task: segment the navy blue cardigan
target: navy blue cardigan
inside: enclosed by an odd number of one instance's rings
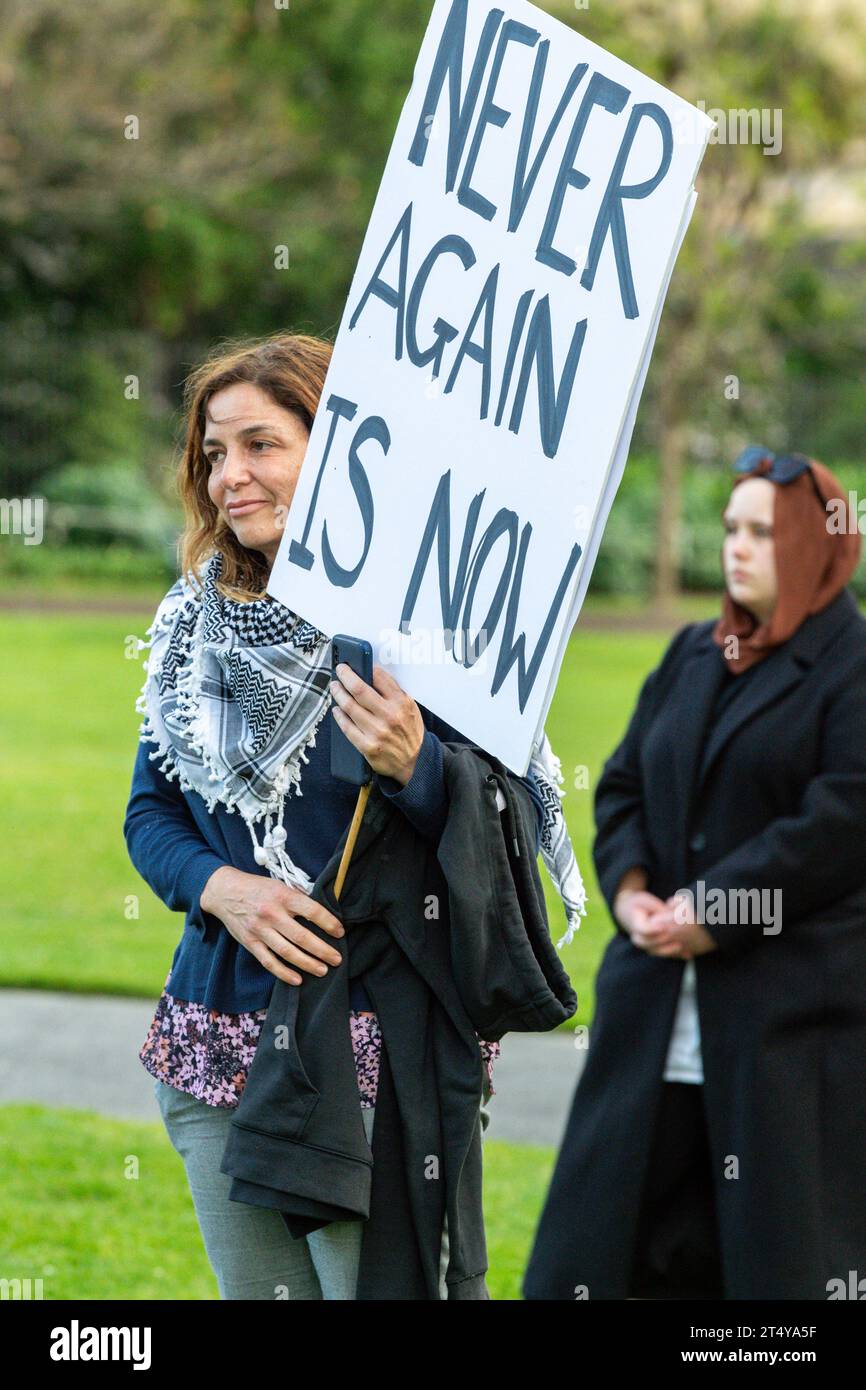
[[[123,830],[130,859],[148,885],[170,910],[186,912],[184,932],[175,950],[166,990],[175,997],[200,1003],[219,1012],[240,1013],[268,1006],[276,977],[234,939],[218,918],[201,910],[198,899],[214,870],[226,865],[267,876],[267,869],[255,863],[250,832],[238,811],[230,812],[219,802],[211,814],[199,793],[183,791],[159,769],[155,743],[139,743]],[[314,747],[307,749],[308,762],[302,763],[301,796],[292,791],[285,803],[286,853],[315,880],[331,856],[354,811],[358,789],[330,775],[330,739],[333,715],[329,714],[321,722]],[[448,814],[441,741],[467,743],[467,739],[420,705],[426,731],[411,780],[404,787],[392,778],[373,773],[382,792],[398,806],[419,832],[437,842]],[[523,779],[535,803],[537,819],[536,853],[539,847],[544,804],[531,774]],[[372,1009],[362,985],[353,983],[351,1008]]]

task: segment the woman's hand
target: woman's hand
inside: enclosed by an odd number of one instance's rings
[[[613,906],[616,919],[624,929],[634,940],[634,933],[642,929],[654,913],[665,908],[665,903],[654,894],[642,889],[621,888],[615,897]]]
[[[665,902],[646,889],[647,877],[645,870],[636,867],[623,876],[613,903],[614,916],[630,937],[633,944],[649,954],[677,959],[689,959],[716,949],[717,943],[696,920],[692,901],[685,894],[673,895]]]
[[[339,727],[355,747],[361,751],[372,769],[405,785],[411,779],[424,736],[425,728],[419,706],[380,665],[373,665],[373,685],[368,684],[343,662],[335,668],[339,679],[331,682],[330,688],[335,702],[333,714]]]
[[[693,906],[689,899],[679,895],[674,895],[636,927],[631,937],[635,945],[653,955],[689,960],[717,949],[717,943],[701,924],[696,921]]]
[[[327,973],[328,965],[340,965],[342,958],[330,944],[295,919],[302,916],[335,938],[346,933],[340,921],[322,905],[302,891],[271,878],[245,872],[227,865],[216,870],[208,880],[200,898],[200,909],[219,918],[230,933],[243,946],[270,972],[286,983],[300,985],[303,979],[281,962],[286,961],[303,971],[321,976]]]

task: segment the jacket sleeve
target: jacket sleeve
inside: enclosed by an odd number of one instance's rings
[[[442,742],[468,742],[447,724],[420,706],[425,722],[425,732],[412,778],[403,786],[396,779],[377,774],[378,785],[389,800],[398,806],[417,830],[434,843],[438,843],[448,815],[448,797],[445,783]],[[521,780],[532,798],[536,813],[536,854],[539,850],[545,803],[531,774]]]
[[[187,912],[190,923],[203,934],[208,922],[220,925],[217,919],[201,911],[199,902],[202,891],[213,872],[227,863],[210,849],[196,825],[182,792],[174,779],[170,780],[157,767],[157,759],[150,759],[149,752],[155,751],[155,744],[140,742],[133,772],[131,788],[124,821],[123,832],[131,862],[148,885],[170,910]]]
[[[646,831],[643,784],[640,763],[641,744],[675,657],[695,625],[689,624],[674,637],[658,667],[645,679],[623,740],[604,765],[596,790],[594,801],[596,832],[593,847],[594,866],[601,890],[618,931],[623,930],[613,915],[613,903],[619,883],[626,872],[634,867],[643,867],[651,878],[653,871],[653,858]]]
[[[797,814],[778,818],[700,874],[706,899],[715,888],[727,896],[738,889],[747,921],[706,922],[706,929],[722,951],[742,947],[771,937],[866,885],[866,858],[864,854],[864,827],[866,823],[866,673],[860,669],[846,682],[826,709],[822,737],[821,768],[809,783]],[[781,922],[756,921],[746,894],[754,889],[781,894],[767,901],[781,906]],[[698,880],[687,886],[697,898]]]

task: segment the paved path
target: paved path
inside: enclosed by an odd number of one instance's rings
[[[25,1100],[55,1106],[87,1109],[118,1117],[159,1121],[150,1077],[137,1057],[152,1017],[155,1001],[58,992],[0,989],[0,1103]],[[496,1092],[490,1104],[491,1122],[487,1137],[528,1144],[558,1145],[585,1052],[575,1049],[571,1033],[533,1035],[510,1034],[503,1040],[502,1053],[493,1073]]]

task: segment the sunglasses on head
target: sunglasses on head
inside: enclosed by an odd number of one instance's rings
[[[792,481],[810,468],[810,459],[798,453],[778,455],[760,446],[749,446],[739,455],[734,464],[734,468],[737,473],[752,473],[765,460],[770,461],[770,468],[761,475],[779,484],[785,484]]]

